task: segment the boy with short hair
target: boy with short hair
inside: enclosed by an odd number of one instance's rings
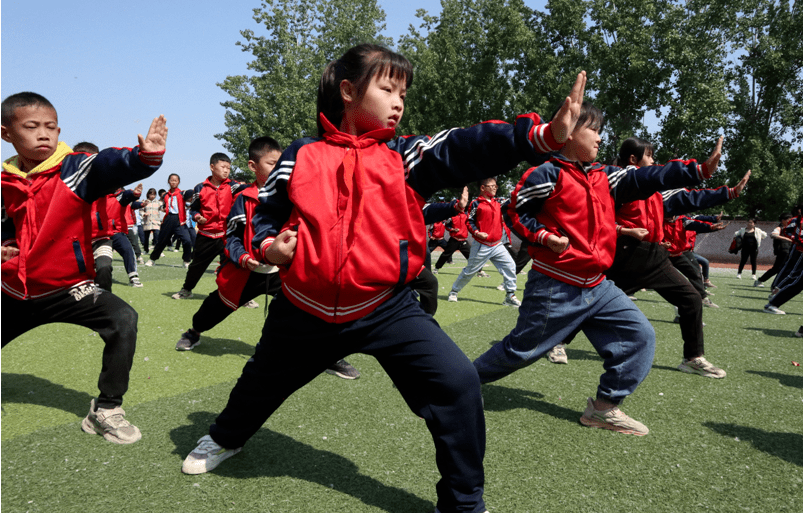
[[[192,327],[183,333],[175,348],[179,351],[190,351],[200,344],[200,334],[216,326],[240,307],[244,306],[258,296],[265,293],[274,296],[282,289],[277,267],[264,263],[262,257],[251,249],[251,245],[243,241],[253,240],[254,230],[251,221],[254,210],[259,203],[258,192],[263,187],[281,155],[282,147],[274,138],[264,136],[253,140],[249,146],[249,168],[255,175],[255,183],[246,186],[236,198],[228,216],[225,244],[225,255],[216,279],[218,289],[208,295],[192,319]],[[325,372],[347,379],[357,379],[361,373],[342,358]]]
[[[137,314],[126,302],[95,286],[92,254],[90,208],[92,202],[119,187],[152,175],[161,164],[165,148],[167,129],[164,116],[155,117],[146,136],[138,135],[139,145],[134,148],[110,148],[93,155],[75,153],[63,142],[57,141],[60,132],[56,110],[47,99],[35,93],[24,92],[10,96],[2,102],[2,139],[12,144],[19,154],[3,162],[2,181],[3,226],[2,267],[2,316],[15,321],[2,323],[2,346],[35,327],[52,322],[65,322],[87,327],[97,332],[104,341],[103,362],[98,385],[100,395],[91,401],[90,411],[81,424],[84,432],[100,434],[109,441],[122,444],[134,443],[141,438],[141,432],[124,418],[125,413],[120,406],[127,388],[136,344]]]
[[[226,244],[226,221],[237,193],[246,186],[229,179],[231,160],[225,153],[214,153],[210,159],[210,167],[211,175],[203,182],[194,187],[190,208],[190,218],[197,223],[198,227],[191,263],[188,268],[184,284],[179,292],[173,294],[172,299],[184,299],[192,297],[192,291],[208,267],[216,257],[223,255]]]
[[[467,264],[453,284],[447,299],[452,302],[457,301],[457,295],[482,268],[489,260],[495,265],[504,279],[504,287],[506,294],[502,304],[509,306],[519,307],[521,303],[515,296],[516,286],[515,261],[502,243],[503,233],[503,225],[500,205],[495,199],[497,188],[496,178],[487,178],[480,182],[480,196],[471,203],[469,210],[467,226],[475,242],[471,248]]]
[[[473,362],[482,383],[493,382],[536,361],[572,334],[582,330],[604,361],[605,372],[601,376],[595,400],[589,397],[580,421],[583,425],[637,435],[647,435],[647,427],[620,411],[618,406],[646,378],[653,360],[655,345],[654,330],[642,312],[603,274],[612,264],[616,246],[615,203],[647,198],[656,191],[693,185],[710,176],[720,160],[721,138],[714,153],[700,169],[695,161],[674,161],[661,168],[624,169],[595,163],[604,119],[601,111],[588,102],[583,102],[579,118],[563,149],[544,164],[526,171],[511,196],[511,217],[514,231],[526,237],[533,266],[529,274],[517,323],[512,332]]]

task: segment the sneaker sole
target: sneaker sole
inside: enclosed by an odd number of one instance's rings
[[[609,430],[617,432],[624,434],[628,434],[638,436],[644,436],[649,433],[643,432],[625,428],[606,423],[600,422],[581,416],[580,419],[580,423],[587,427],[597,428]]]
[[[702,371],[680,364],[677,369],[685,373],[694,374],[706,377],[717,379],[721,379],[726,377],[726,375],[720,375],[712,373],[706,371]]]
[[[96,429],[94,424],[87,416],[82,420],[81,427],[84,432],[91,434],[101,435],[105,439],[110,442],[123,445],[135,443],[141,439],[141,432],[136,439],[130,440],[125,440],[115,437],[108,433],[106,433],[101,430]]]
[[[343,379],[352,380],[358,379],[360,377],[359,375],[355,376],[351,376],[340,372],[329,369],[326,369],[325,373],[332,375],[334,375]]]

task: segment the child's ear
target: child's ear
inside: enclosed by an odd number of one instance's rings
[[[635,155],[631,154],[629,157],[629,164],[632,165],[637,165],[637,161]]]
[[[256,174],[257,170],[257,166],[255,162],[253,160],[249,160],[248,163],[248,169]]]
[[[9,132],[6,126],[0,126],[0,137],[5,141],[10,143],[12,142],[10,136]]]
[[[343,79],[340,84],[340,92],[344,103],[352,102],[355,100],[356,92],[354,85],[350,81]]]

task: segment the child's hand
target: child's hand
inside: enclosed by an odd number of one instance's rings
[[[717,168],[721,157],[722,145],[724,136],[720,136],[718,140],[715,148],[709,159],[704,162],[702,166],[702,174],[704,179],[708,179],[713,175]]]
[[[166,140],[168,132],[164,115],[160,115],[152,121],[148,132],[145,138],[140,134],[138,134],[138,139],[140,150],[146,152],[161,152],[165,150],[166,146]]]
[[[199,215],[196,220],[196,223],[200,225],[202,225],[208,222],[208,219],[204,217]]]
[[[245,261],[245,266],[249,271],[253,271],[257,269],[258,268],[260,264],[257,260],[250,257],[247,257]]]
[[[667,249],[669,249],[671,246],[671,242],[667,241],[663,241],[659,244],[663,247]]]
[[[461,196],[461,197],[458,203],[460,208],[459,209],[460,211],[464,211],[468,203],[469,199],[469,191],[467,186],[464,186]]]
[[[12,246],[2,246],[2,250],[1,259],[3,263],[19,255],[20,251],[19,248]]]
[[[136,186],[136,187],[133,191],[135,196],[138,197],[140,197],[142,193],[143,188],[143,184],[141,183]]]
[[[620,234],[630,236],[635,238],[639,240],[642,240],[649,234],[649,230],[642,228],[624,228],[624,227],[620,229]]]
[[[559,237],[553,234],[550,234],[547,239],[547,247],[557,254],[559,254],[566,250],[569,244],[569,239],[565,236],[561,236]]]
[[[711,226],[712,231],[718,231],[724,229],[727,225],[728,224],[721,222],[717,222],[719,223],[713,224]]]
[[[472,234],[473,238],[479,240],[483,241],[487,239],[489,235],[485,232],[474,232],[476,233]]]
[[[739,196],[746,186],[748,182],[751,175],[751,170],[748,170],[747,172],[737,185],[734,187],[734,191],[737,196]],[[721,219],[721,213],[720,216]]]
[[[297,240],[297,231],[290,230],[286,230],[277,235],[275,239],[265,252],[265,260],[270,263],[276,265],[284,265],[290,263],[294,257]]]
[[[584,95],[587,78],[586,71],[581,71],[578,75],[575,83],[569,95],[564,102],[559,111],[551,122],[550,128],[556,141],[561,144],[565,143],[568,138],[574,130],[579,117]]]

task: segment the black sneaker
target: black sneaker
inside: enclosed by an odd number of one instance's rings
[[[177,343],[175,349],[179,351],[188,351],[192,349],[200,344],[200,335],[192,332],[189,330],[182,334],[181,339]]]
[[[338,376],[344,379],[353,380],[360,377],[359,371],[345,360],[341,359],[333,365],[326,369],[326,373]]]

